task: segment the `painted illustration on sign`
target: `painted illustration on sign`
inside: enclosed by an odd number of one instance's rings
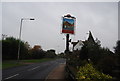
[[[62,33],[74,34],[74,19],[63,18],[63,24],[62,29]]]

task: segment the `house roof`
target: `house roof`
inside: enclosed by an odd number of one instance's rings
[[[78,40],[77,42],[73,42],[72,41],[73,47],[77,45],[80,41],[84,43],[84,41]]]
[[[74,47],[79,41],[75,42],[72,42],[73,46]]]
[[[89,34],[88,41],[92,43],[95,43],[95,41],[92,35],[91,31],[89,31]]]
[[[95,41],[92,35],[91,31],[89,31],[89,36],[87,40],[86,41],[87,41],[91,44],[95,43]],[[73,46],[73,49],[79,42],[80,41],[84,44],[86,42],[84,41],[79,40],[76,42],[72,42]]]

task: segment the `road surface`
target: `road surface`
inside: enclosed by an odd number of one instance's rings
[[[45,79],[52,70],[58,66],[63,63],[65,63],[65,59],[56,59],[56,60],[45,62],[32,64],[21,66],[12,68],[6,69],[2,71],[2,81],[8,81],[6,80],[10,81],[14,81],[19,79],[23,80],[27,80],[32,81],[37,80],[41,81],[42,79],[44,81]]]

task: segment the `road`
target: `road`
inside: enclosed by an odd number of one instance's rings
[[[58,59],[51,61],[47,62],[37,63],[26,65],[12,68],[6,69],[2,71],[2,80],[4,81],[8,81],[6,80],[10,81],[14,81],[18,79],[25,80],[29,79],[27,80],[31,81],[32,79],[32,81],[37,80],[41,81],[42,79],[44,81],[46,77],[47,77],[49,73],[59,65],[63,63],[65,63],[65,59]]]

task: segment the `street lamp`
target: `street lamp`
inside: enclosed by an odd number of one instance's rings
[[[19,60],[20,54],[20,47],[21,37],[21,33],[23,20],[36,20],[33,18],[21,18],[20,24],[20,28],[19,39],[18,51],[18,55],[17,59]]]

